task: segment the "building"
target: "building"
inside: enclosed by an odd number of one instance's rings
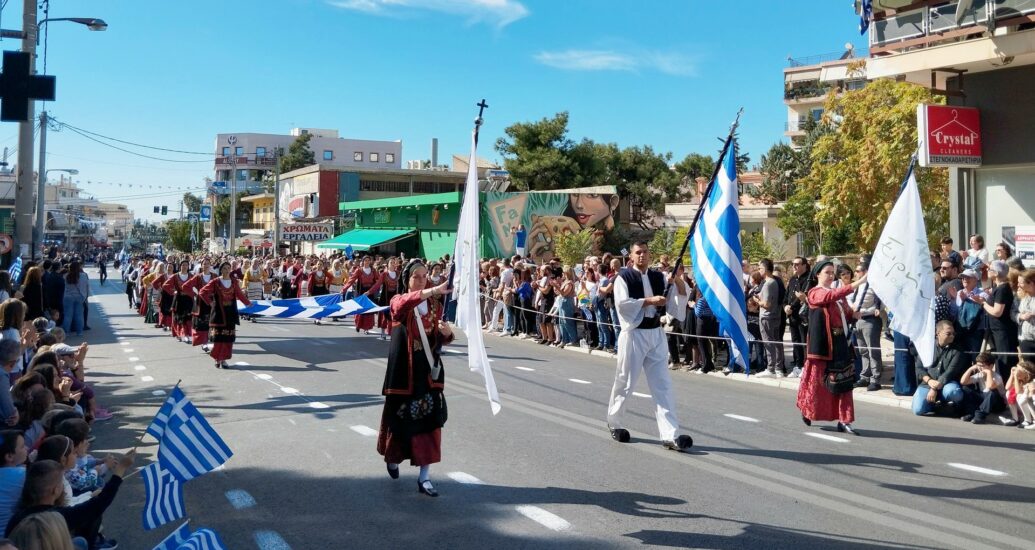
[[[861,61],[856,58],[853,48],[849,47],[842,53],[824,54],[801,58],[788,57],[789,66],[784,69],[784,101],[788,111],[784,134],[790,141],[791,146],[795,149],[799,148],[809,122],[818,122],[823,115],[826,96],[832,90],[848,91],[860,88],[866,84],[866,73],[864,67],[851,67]]]
[[[962,2],[899,0],[873,0],[873,21],[869,27],[870,59],[867,64],[867,78],[894,78],[927,86],[946,94],[948,105],[978,108],[980,115],[981,165],[949,168],[950,231],[958,248],[965,248],[969,234],[983,234],[990,249],[999,241],[1019,246],[1027,264],[1035,268],[1035,104],[1029,95],[1035,84],[1035,3],[1030,0],[977,0]]]
[[[126,205],[111,203],[97,203],[95,210],[99,217],[104,219],[104,227],[106,235],[107,244],[113,248],[121,249],[125,242],[129,232],[134,223],[134,218],[133,213]]]
[[[133,214],[124,204],[102,203],[91,197],[83,196],[82,191],[75,182],[70,179],[61,178],[58,183],[46,183],[44,198],[46,217],[44,228],[44,245],[58,245],[66,249],[78,250],[94,247],[111,247],[116,241],[121,245],[133,223]]]

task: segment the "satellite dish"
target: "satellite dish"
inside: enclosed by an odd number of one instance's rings
[[[850,42],[847,42],[845,45],[845,49],[848,51],[853,51],[854,49],[854,44]]]
[[[960,0],[957,6],[955,17],[955,21],[957,26],[961,24],[962,21],[966,16],[971,9],[972,8],[973,0]]]

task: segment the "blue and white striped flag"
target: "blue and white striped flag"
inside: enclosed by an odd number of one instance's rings
[[[211,471],[226,462],[234,454],[179,387],[175,387],[146,431],[160,441],[158,456],[160,465],[180,481],[187,481]]]
[[[8,270],[11,277],[12,284],[17,284],[22,271],[22,259],[19,255],[11,265]]]
[[[737,180],[735,145],[731,143],[722,162],[722,168],[718,171],[715,184],[703,207],[704,211],[694,234],[691,250],[694,276],[705,299],[718,321],[722,335],[732,340],[731,357],[748,372],[750,372],[747,337],[746,302],[743,286],[742,252],[740,240],[740,226],[738,209],[739,195]]]
[[[238,302],[239,314],[288,319],[319,319],[329,317],[344,317],[349,315],[373,313],[388,310],[388,306],[378,306],[366,296],[362,295],[354,299],[342,301],[340,293],[296,299],[270,300],[253,300],[251,306],[244,306],[243,302]]]
[[[226,546],[215,531],[208,529],[199,529],[191,534],[189,538],[177,547],[177,550],[226,550]]]
[[[860,7],[860,24],[859,22],[860,35],[865,35],[873,19],[872,4],[872,0],[862,0],[862,3]]]
[[[157,545],[153,550],[178,550],[184,542],[188,540],[191,536],[191,532],[188,526],[189,522],[185,522]]]
[[[156,462],[144,468],[142,472],[146,495],[144,508],[142,513],[145,530],[151,530],[167,523],[185,517],[182,483],[167,471],[163,470],[160,464]]]
[[[344,250],[345,255],[348,260],[352,260],[354,255],[354,251],[351,245],[352,244],[346,244],[346,246]]]

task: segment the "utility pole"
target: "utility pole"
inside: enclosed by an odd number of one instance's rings
[[[181,199],[179,202],[179,220],[182,220],[184,216],[184,209],[183,211],[184,205],[184,203]]]
[[[281,147],[275,147],[275,163],[274,196],[274,214],[273,249],[272,253],[275,258],[279,254],[280,210],[280,171],[281,151]]]
[[[236,150],[232,149],[231,165],[230,202],[229,237],[228,250],[234,249],[234,244],[236,237],[236,180],[237,182],[236,165],[237,160]]]
[[[46,173],[46,144],[48,119],[46,109],[40,112],[40,152],[38,176],[35,231],[33,247],[33,254],[36,254],[38,243],[38,252],[42,257],[45,239],[45,222],[46,218],[45,205]]]
[[[18,167],[15,207],[15,235],[18,246],[14,252],[26,259],[31,259],[31,250],[33,227],[33,189],[35,101],[30,99],[28,103],[27,120],[19,123]],[[23,0],[23,28],[22,51],[29,54],[29,75],[35,75],[36,40],[38,32],[37,21],[37,0]],[[40,174],[40,179],[45,178],[44,174]]]

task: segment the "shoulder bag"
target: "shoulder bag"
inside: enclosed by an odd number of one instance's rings
[[[827,363],[823,378],[826,387],[832,394],[841,394],[853,391],[855,382],[854,361],[855,352],[844,331],[848,329],[847,321],[840,301],[836,303],[842,322],[842,334],[832,334],[832,340],[830,344],[832,348],[832,358]]]

